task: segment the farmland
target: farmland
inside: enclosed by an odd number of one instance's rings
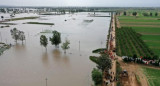
[[[123,27],[121,28],[116,30],[116,38],[117,42],[116,40],[117,47],[116,45],[117,49],[117,55],[122,56],[122,55],[129,56],[133,56],[135,53],[138,57],[143,56],[148,56],[152,57],[153,55],[152,49],[151,51],[145,43],[144,43],[140,37],[140,35],[135,32],[132,28],[127,27]]]
[[[149,68],[145,67],[142,67],[143,71],[146,76],[148,80],[149,85],[152,86],[159,86],[160,84],[160,71],[159,73],[160,70],[158,69]]]
[[[141,35],[140,37],[145,43],[154,53],[156,55],[160,56],[160,18],[159,16],[155,16],[155,11],[150,11],[152,12],[152,16],[143,16],[143,13],[149,13],[147,14],[151,13],[149,11],[145,11],[137,12],[137,16],[131,16],[132,11],[128,11],[130,12],[127,12],[127,16],[121,15],[122,16],[118,16],[118,17],[121,27],[132,27],[132,29]]]

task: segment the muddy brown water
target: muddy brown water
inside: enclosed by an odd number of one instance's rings
[[[13,21],[9,23],[15,23],[18,25],[13,25],[9,27],[4,28],[0,28],[0,30],[2,37],[2,41],[6,43],[10,43],[14,45],[13,47],[3,53],[0,57],[0,86],[46,86],[46,78],[48,79],[47,82],[48,86],[91,86],[93,83],[91,77],[91,70],[97,66],[89,60],[89,56],[95,54],[92,54],[92,50],[102,47],[105,47],[108,31],[110,21],[110,17],[87,17],[87,13],[77,13],[75,14],[69,14],[56,16],[52,15],[46,16],[42,16],[38,19],[30,20],[25,20]],[[49,42],[46,52],[44,47],[40,46],[39,38],[41,34],[38,34],[43,30],[56,30],[61,32],[62,43],[66,37],[70,42],[70,48],[65,55],[61,47],[56,48]],[[25,32],[26,40],[23,45],[19,40],[17,45],[15,43],[10,34],[10,29],[13,29],[14,27]],[[21,24],[29,21],[40,22],[46,22],[55,23],[55,26],[45,25],[41,25]],[[17,14],[16,17],[31,16],[40,16],[35,14]],[[84,22],[85,19],[92,19],[95,21],[88,23],[90,22]],[[49,38],[53,34],[44,34]],[[98,14],[109,15],[109,13],[100,13]],[[79,40],[80,42],[80,50],[79,47]],[[66,18],[66,22],[64,21]]]

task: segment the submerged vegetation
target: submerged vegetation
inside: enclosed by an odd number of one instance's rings
[[[46,48],[46,52],[47,50],[48,40],[45,35],[41,35],[40,38],[40,44]]]
[[[55,30],[51,33],[53,33],[53,35],[54,36],[50,37],[51,44],[56,46],[57,47],[61,42],[61,33]]]
[[[93,50],[92,53],[100,53],[105,51],[107,49],[105,48],[98,48],[100,49]]]
[[[54,23],[47,23],[35,22],[27,22],[27,24],[34,24],[47,25],[54,25]]]
[[[7,44],[0,42],[0,55],[2,55],[4,51],[10,48],[11,46]]]
[[[65,55],[66,54],[66,50],[70,48],[69,46],[70,42],[70,41],[66,39],[64,43],[63,43],[61,47],[64,51]]]
[[[32,19],[36,19],[40,17],[21,17],[23,18],[18,18],[6,19],[6,21],[12,21],[21,20]]]

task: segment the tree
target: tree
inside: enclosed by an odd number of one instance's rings
[[[48,40],[45,35],[41,35],[40,38],[40,44],[44,46],[46,49],[47,52],[47,48]]]
[[[127,14],[125,10],[123,14],[126,16]]]
[[[19,40],[23,41],[22,42],[22,45],[24,40],[25,40],[25,36],[23,31],[19,31]]]
[[[133,56],[134,62],[136,62],[137,55],[135,53]]]
[[[4,18],[4,16],[1,16],[2,21]]]
[[[69,45],[70,44],[69,40],[66,39],[62,46],[61,46],[64,51],[65,55],[66,54],[66,50],[70,48]]]
[[[61,42],[61,34],[57,31],[56,30],[52,32],[53,34],[52,38],[50,38],[51,44],[56,46],[60,44]]]
[[[152,13],[150,13],[150,16],[152,16]]]
[[[155,16],[158,16],[158,13],[156,11]]]
[[[15,28],[10,30],[12,38],[16,40],[15,41],[17,44],[17,40],[21,40],[23,44],[24,39],[25,41],[25,36],[23,31],[20,31]]]
[[[145,16],[149,16],[149,14],[147,13],[142,13],[144,17]]]
[[[136,53],[135,55],[134,53],[133,58],[136,59],[137,57]]]
[[[133,12],[132,14],[133,16],[137,16],[137,12]]]
[[[153,58],[154,60],[158,60],[159,59],[158,55],[157,55],[153,56]]]
[[[10,30],[13,40],[14,38],[16,43],[17,43],[17,41],[19,38],[19,33],[18,35],[19,31],[15,28]]]
[[[105,69],[108,70],[110,69],[112,64],[111,60],[108,55],[104,54],[103,54],[99,57],[98,62],[97,68],[102,70],[103,72]]]
[[[95,85],[101,85],[102,83],[102,72],[97,69],[94,68],[92,71],[92,80],[94,81]]]

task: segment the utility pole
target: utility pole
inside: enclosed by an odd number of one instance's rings
[[[103,42],[101,40],[101,49],[102,47]]]
[[[46,86],[47,86],[47,81],[48,79],[46,77],[45,81],[46,79]]]
[[[2,41],[2,36],[0,31],[1,43]]]
[[[6,45],[7,43],[7,38],[6,40]]]
[[[79,52],[80,50],[80,40],[79,42]]]
[[[79,50],[80,56],[82,56],[80,52],[80,40],[79,42]]]

